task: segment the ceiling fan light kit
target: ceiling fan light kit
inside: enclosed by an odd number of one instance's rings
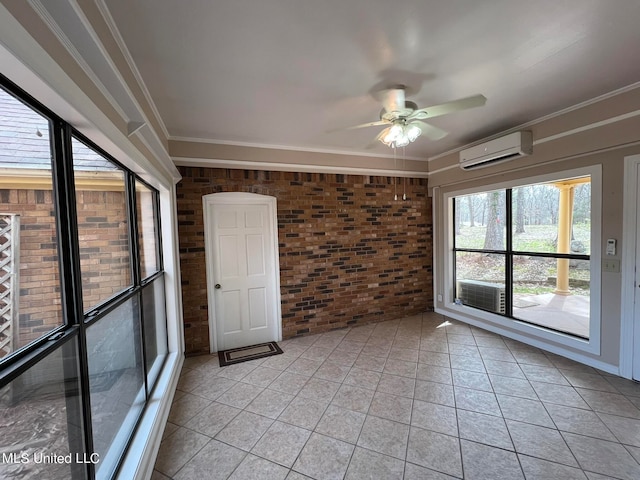
[[[382,143],[390,147],[394,148],[407,146],[408,144],[413,142],[422,134],[422,130],[415,124],[405,124],[399,121],[392,126],[384,130],[379,138]]]

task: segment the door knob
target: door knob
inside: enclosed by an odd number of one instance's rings
[[[219,284],[215,284],[215,288],[214,286],[215,289],[220,289],[221,287],[221,285]]]

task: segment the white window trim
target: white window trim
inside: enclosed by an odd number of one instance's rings
[[[436,312],[482,327],[498,327],[501,334],[506,330],[515,332],[514,337],[527,343],[533,343],[546,349],[564,354],[563,349],[549,348],[551,343],[589,354],[600,355],[601,347],[601,234],[602,170],[600,165],[562,171],[550,174],[528,177],[506,182],[493,183],[471,188],[443,193],[441,208],[443,235],[443,279],[436,278],[434,283],[442,283],[436,287],[436,291],[442,292],[445,310],[436,308]],[[557,332],[541,327],[462,305],[455,304],[452,291],[453,279],[453,198],[458,196],[547,182],[578,177],[591,175],[591,243],[590,266],[590,331],[588,340]]]
[[[178,228],[176,194],[176,185],[168,189],[159,188],[160,200],[160,220],[164,269],[168,351],[164,365],[145,408],[144,413],[135,431],[116,476],[116,480],[143,479],[151,478],[162,438],[162,433],[166,425],[184,361],[184,339],[182,299],[180,287],[179,253],[176,247],[178,243]]]
[[[176,183],[181,179],[167,152],[161,148],[155,148],[156,142],[141,137],[141,141],[154,152],[150,155],[144,155],[128,138],[119,125],[114,124],[94,102],[80,90],[73,80],[47,53],[9,12],[4,6],[0,4],[0,63],[3,67],[3,74],[76,128],[94,142],[100,145],[160,192],[161,237],[164,260],[167,325],[168,354],[165,363],[117,474],[116,479],[150,479],[184,360],[184,337],[180,269],[176,192]],[[152,136],[152,129],[145,130]]]

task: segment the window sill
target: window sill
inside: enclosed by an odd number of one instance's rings
[[[156,458],[173,399],[184,360],[182,353],[175,352],[168,354],[163,370],[157,380],[156,386],[150,398],[122,464],[115,478],[119,480],[144,479],[149,479],[152,474]]]
[[[440,314],[463,322],[553,353],[569,358],[576,361],[613,374],[618,374],[618,367],[605,363],[593,358],[594,355],[600,355],[600,343],[596,340],[586,340],[556,332],[540,327],[486,312],[473,308],[452,303],[447,303],[441,306],[436,306],[435,311]]]

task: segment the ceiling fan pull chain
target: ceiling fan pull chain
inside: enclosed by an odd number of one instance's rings
[[[406,189],[406,173],[403,179],[403,200],[405,201],[407,200]],[[403,147],[403,162],[402,166],[403,172],[405,172],[406,160],[406,153],[404,145]]]
[[[396,150],[396,146],[393,142],[392,146],[394,154],[394,169],[396,172],[396,176],[397,174],[397,165]],[[397,191],[397,181],[395,176],[393,177],[394,185],[394,200],[396,201],[398,200]]]

